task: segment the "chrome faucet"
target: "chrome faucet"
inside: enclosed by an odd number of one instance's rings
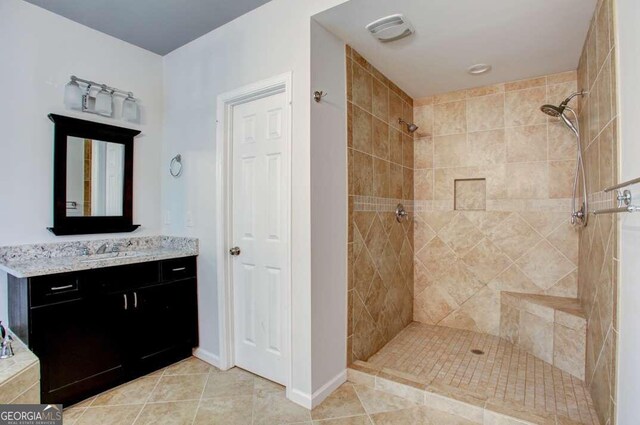
[[[14,352],[12,346],[13,339],[4,326],[0,320],[0,338],[1,336],[0,345],[0,359],[6,359],[14,356]]]

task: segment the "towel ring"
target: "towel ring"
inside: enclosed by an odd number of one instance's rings
[[[176,178],[180,176],[183,168],[181,155],[177,154],[176,156],[171,159],[169,170],[171,175]]]

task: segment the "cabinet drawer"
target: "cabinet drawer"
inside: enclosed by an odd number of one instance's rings
[[[195,257],[188,257],[184,258],[180,258],[162,261],[161,265],[162,275],[162,281],[169,281],[195,277],[197,272],[196,267],[196,261]]]
[[[159,282],[159,266],[158,262],[145,262],[133,264],[92,270],[86,273],[86,281],[92,285],[105,293],[116,293]]]
[[[32,278],[30,282],[31,306],[38,306],[50,304],[76,299],[81,297],[81,287],[79,273],[66,273],[64,274],[59,274]]]

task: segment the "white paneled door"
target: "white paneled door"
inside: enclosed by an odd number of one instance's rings
[[[284,328],[287,312],[283,310],[287,304],[283,298],[286,292],[285,285],[289,278],[288,251],[289,236],[287,194],[288,171],[285,166],[286,150],[285,119],[286,97],[284,92],[233,106],[232,133],[232,244],[229,253],[232,257],[232,272],[235,357],[235,365],[271,380],[286,385],[287,361],[284,348]]]

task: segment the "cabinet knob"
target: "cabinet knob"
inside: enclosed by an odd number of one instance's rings
[[[241,253],[241,249],[238,247],[234,247],[229,250],[230,255],[235,256],[239,256]]]

